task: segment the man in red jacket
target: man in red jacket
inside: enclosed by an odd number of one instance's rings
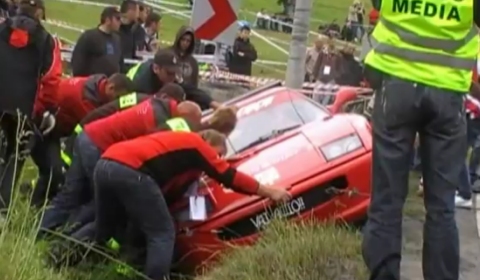
[[[161,130],[170,129],[174,130],[177,129],[166,121],[173,118],[182,117],[179,113],[177,107],[177,102],[171,99],[159,98],[153,97],[137,105],[125,110],[88,124],[84,128],[83,132],[77,137],[74,146],[72,163],[66,175],[65,183],[61,192],[52,200],[51,207],[46,210],[41,225],[42,229],[53,229],[66,222],[70,214],[80,206],[91,201],[91,193],[93,193],[93,185],[92,178],[94,168],[101,155],[107,148],[115,143],[131,139]],[[179,120],[181,124],[188,129],[189,125],[183,120]],[[183,90],[179,85],[173,84],[167,86],[177,88]],[[195,110],[199,110],[197,106]],[[189,116],[193,114],[188,113]]]
[[[226,136],[214,130],[205,130],[198,133],[186,132],[160,132],[115,144],[105,151],[96,167],[94,174],[97,217],[96,222],[96,240],[98,244],[105,244],[115,234],[115,230],[124,225],[125,220],[131,219],[146,236],[148,253],[145,268],[145,275],[154,280],[160,280],[169,275],[175,240],[175,230],[173,220],[169,212],[168,205],[183,197],[187,192],[191,183],[199,179],[203,172],[224,186],[237,192],[269,198],[276,202],[287,202],[291,197],[284,186],[268,187],[261,184],[252,177],[233,168],[222,157],[226,152]],[[194,193],[192,199],[196,199]]]
[[[64,79],[59,83],[58,92],[59,92],[58,105],[55,127],[49,134],[42,137],[36,137],[34,146],[31,152],[32,159],[37,166],[39,171],[39,177],[35,186],[32,198],[32,204],[39,206],[45,204],[45,199],[53,197],[57,192],[58,188],[63,181],[62,162],[60,155],[61,148],[60,143],[60,138],[71,135],[75,126],[92,110],[120,96],[132,91],[134,85],[129,78],[122,74],[115,74],[109,77],[102,75],[93,75],[89,77],[70,78]]]
[[[16,184],[25,159],[28,155],[28,144],[34,131],[46,135],[53,129],[55,122],[53,113],[57,105],[57,89],[61,76],[62,68],[59,42],[45,30],[40,21],[44,14],[45,7],[42,0],[21,0],[18,4],[17,15],[0,23],[0,71],[0,112],[2,116],[0,121],[1,141],[5,146],[1,154],[0,165],[0,209],[9,206],[12,187]]]

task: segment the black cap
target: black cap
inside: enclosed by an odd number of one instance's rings
[[[101,23],[105,22],[105,20],[111,18],[116,17],[120,18],[121,14],[117,7],[111,6],[104,8],[101,14],[101,19],[100,17]]]
[[[38,8],[42,10],[43,10],[43,15],[42,19],[45,20],[46,18],[46,14],[45,5],[43,0],[20,0],[19,5],[27,5],[33,7]]]
[[[44,1],[42,0],[20,0],[20,3],[18,4],[25,4],[29,5],[33,7],[37,7],[43,9],[45,9]]]
[[[179,64],[174,52],[170,50],[165,49],[161,49],[156,52],[156,53],[153,60],[156,65],[163,68],[166,67],[174,70],[178,69]]]

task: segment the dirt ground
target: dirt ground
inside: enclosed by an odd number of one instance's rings
[[[411,178],[409,198],[405,210],[405,217],[403,223],[403,235],[404,243],[403,248],[402,271],[402,280],[418,280],[423,279],[422,268],[422,244],[423,240],[422,236],[423,230],[424,215],[423,200],[416,196],[416,191],[419,175],[414,173]],[[475,212],[471,210],[458,209],[456,215],[457,224],[459,231],[460,238],[461,270],[461,280],[475,280],[480,278],[480,240],[478,234],[475,216]]]

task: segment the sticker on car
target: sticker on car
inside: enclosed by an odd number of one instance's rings
[[[238,118],[260,111],[260,110],[269,106],[273,103],[274,99],[274,96],[270,96],[265,98],[264,98],[254,102],[242,107],[238,110],[237,115]]]

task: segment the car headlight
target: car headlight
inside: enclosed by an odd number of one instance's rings
[[[355,134],[354,134],[341,138],[319,148],[327,160],[330,161],[361,148],[363,145],[360,138]]]

